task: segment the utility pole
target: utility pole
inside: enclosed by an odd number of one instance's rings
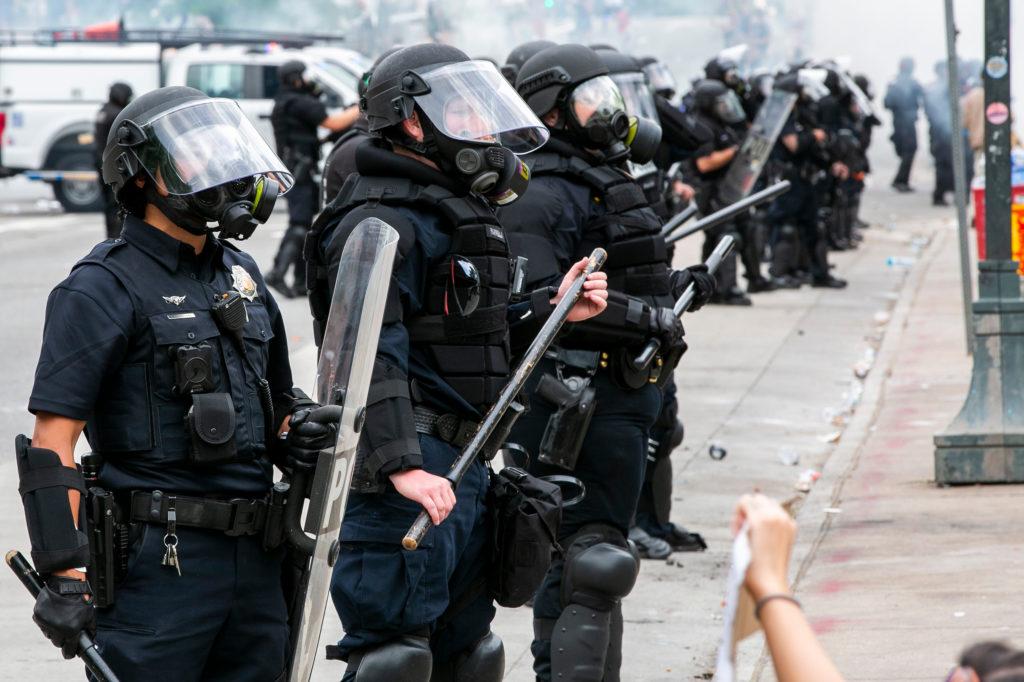
[[[1017,261],[1012,261],[1010,191],[1011,166],[1010,151],[1010,77],[1009,58],[1010,0],[985,0],[985,7],[985,219],[986,258],[979,263],[979,298],[973,305],[975,340],[971,385],[963,407],[946,431],[935,436],[935,476],[938,484],[993,483],[1024,482],[1024,307]]]

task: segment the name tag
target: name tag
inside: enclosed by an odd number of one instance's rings
[[[191,312],[183,313],[167,314],[167,319],[173,320],[186,319],[191,319],[195,318],[195,313]]]

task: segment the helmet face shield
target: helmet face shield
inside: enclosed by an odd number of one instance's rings
[[[798,81],[801,86],[802,92],[810,101],[817,102],[829,95],[830,92],[824,81],[827,77],[827,69],[812,68],[810,69],[800,69],[798,73]]]
[[[664,63],[660,62],[652,62],[644,67],[644,72],[647,77],[650,84],[651,88],[657,92],[677,90],[677,83],[672,73]]]
[[[658,121],[658,117],[656,105],[652,92],[642,73],[619,73],[610,76],[619,89],[624,101],[626,111],[630,116]]]
[[[437,130],[449,138],[462,141],[487,143],[502,146],[518,154],[528,153],[542,146],[550,136],[548,130],[494,66],[486,61],[469,61],[446,64],[420,74],[429,91],[414,95],[415,102]]]
[[[714,110],[718,118],[725,123],[730,124],[737,124],[744,120],[746,116],[741,103],[736,93],[730,90],[718,96],[715,101],[714,106]]]
[[[138,126],[145,135],[144,141],[131,147],[149,177],[170,195],[190,195],[237,180],[265,174],[278,183],[282,194],[293,185],[292,175],[255,129],[234,101],[223,99],[188,102]]]
[[[573,90],[568,100],[568,107],[577,124],[582,127],[599,122],[611,124],[617,113],[625,115],[626,107],[622,94],[612,79],[607,76],[598,76],[582,83]]]

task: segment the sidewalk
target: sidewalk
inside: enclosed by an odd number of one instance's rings
[[[877,402],[875,413],[858,414],[842,444],[827,463],[826,475],[804,503],[799,516],[800,536],[793,563],[798,567],[795,586],[816,631],[848,680],[942,680],[963,647],[983,639],[1021,639],[1022,627],[1016,594],[1010,593],[1024,578],[1024,550],[1020,544],[1020,486],[937,488],[934,483],[932,436],[950,423],[966,395],[971,366],[964,349],[956,233],[941,229],[912,273],[898,304],[865,393],[864,403]],[[775,679],[765,658],[758,659],[760,642],[744,646],[745,662],[755,668],[753,679]],[[840,513],[824,514],[828,506]]]

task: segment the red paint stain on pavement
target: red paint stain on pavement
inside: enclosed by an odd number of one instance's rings
[[[847,588],[847,582],[839,580],[829,580],[824,582],[812,589],[816,592],[824,594],[835,594]]]
[[[836,627],[842,623],[841,619],[826,617],[810,619],[810,624],[815,634],[820,636],[829,632],[833,631]]]
[[[827,563],[844,563],[849,561],[856,557],[859,553],[859,551],[855,549],[841,549],[825,555],[821,559]]]

